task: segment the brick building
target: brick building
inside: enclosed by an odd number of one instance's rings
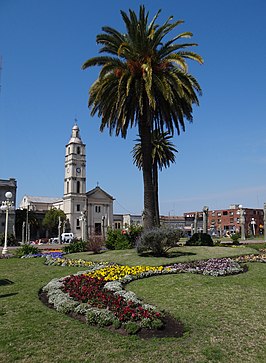
[[[240,212],[242,208],[245,220],[245,235],[254,235],[254,236],[263,234],[264,220],[264,213],[263,209],[244,208],[237,204],[233,204],[235,205],[230,205],[228,209],[216,210],[208,210],[208,232],[212,235],[222,236],[228,234],[228,233],[241,232]],[[184,213],[185,223],[185,229],[188,231],[194,231],[195,227],[199,231],[203,231],[203,212],[201,211],[199,212],[192,212]]]

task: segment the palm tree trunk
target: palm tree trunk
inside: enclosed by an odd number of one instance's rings
[[[151,130],[148,122],[143,118],[139,124],[139,133],[141,141],[143,164],[142,169],[143,173],[144,193],[144,201],[143,224],[145,230],[152,228],[155,224],[155,212],[154,193],[154,189],[152,171],[152,151],[151,134]]]
[[[159,204],[158,187],[158,167],[156,162],[154,162],[153,165],[153,177],[154,195],[154,199],[155,217],[155,226],[159,227],[160,225],[160,221]]]

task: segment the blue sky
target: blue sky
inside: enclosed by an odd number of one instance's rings
[[[119,11],[131,8],[138,11],[139,4],[144,4],[152,17],[160,7],[162,12],[157,22],[161,24],[171,15],[186,22],[171,35],[185,31],[192,31],[194,35],[192,41],[199,44],[196,50],[204,59],[204,65],[189,63],[189,70],[198,80],[203,90],[199,107],[194,107],[194,120],[192,124],[186,123],[186,131],[173,139],[178,151],[175,164],[161,173],[159,177],[161,215],[180,215],[187,211],[200,210],[206,204],[211,209],[226,209],[231,203],[239,203],[248,208],[262,208],[266,198],[266,89],[266,41],[266,2],[262,0],[185,1],[169,0],[129,1],[115,0],[102,1],[80,0],[0,0],[0,55],[2,59],[0,107],[1,138],[0,143],[0,178],[7,179],[13,177],[18,180],[17,205],[25,194],[37,196],[62,196],[63,189],[65,144],[69,141],[74,119],[78,119],[82,139],[87,149],[87,190],[94,188],[98,181],[100,186],[115,198],[114,211],[124,213],[141,213],[143,206],[143,190],[142,175],[132,163],[131,153],[137,133],[136,128],[130,131],[126,140],[99,132],[100,119],[91,116],[87,104],[89,87],[97,77],[99,69],[80,70],[84,60],[97,55],[98,49],[95,39],[102,26],[108,25],[123,31],[124,27]]]

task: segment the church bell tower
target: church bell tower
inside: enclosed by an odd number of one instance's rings
[[[71,230],[76,238],[81,238],[81,219],[82,213],[86,208],[86,154],[85,145],[81,139],[78,126],[76,123],[72,129],[71,138],[66,146],[65,159],[64,195],[63,199],[64,211],[70,224]]]

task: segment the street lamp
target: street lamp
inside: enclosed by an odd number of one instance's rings
[[[13,202],[12,200],[11,202],[12,194],[11,192],[7,192],[5,193],[6,201],[2,201],[1,211],[2,210],[6,211],[5,231],[4,244],[4,246],[2,252],[3,255],[7,254],[8,250],[7,247],[7,243],[8,225],[8,220],[9,210],[12,208]]]
[[[245,211],[243,209],[242,205],[239,205],[239,209],[238,214],[240,215],[239,222],[240,220],[241,232],[241,239],[244,240],[245,240]]]
[[[105,218],[107,217],[103,216],[102,217],[102,229],[103,233],[102,231],[103,235],[103,240],[105,240]]]
[[[208,233],[208,214],[209,208],[208,206],[204,206],[203,209],[203,233]]]
[[[255,228],[256,222],[254,218],[252,218],[250,223],[252,227],[252,231],[254,238],[255,236]]]

